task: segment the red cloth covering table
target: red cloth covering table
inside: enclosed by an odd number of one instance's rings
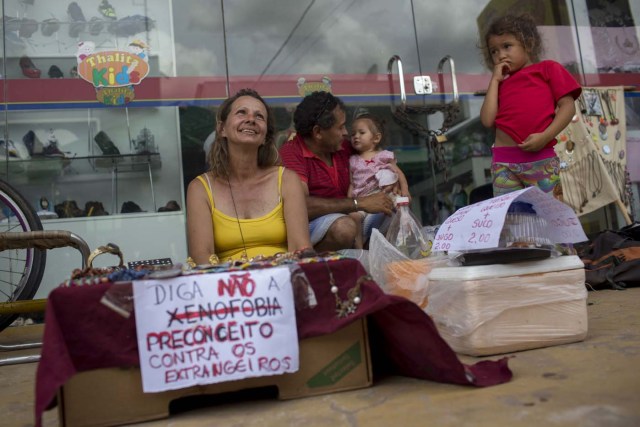
[[[463,385],[488,386],[508,382],[512,375],[505,358],[495,361],[482,361],[472,365],[461,364],[454,352],[440,336],[431,318],[418,306],[404,298],[385,294],[373,280],[365,281],[361,286],[361,301],[355,313],[343,318],[336,317],[335,299],[330,290],[328,268],[330,267],[341,295],[345,295],[366,272],[358,260],[343,259],[332,261],[300,264],[316,294],[317,307],[297,311],[297,323],[299,339],[331,333],[363,316],[367,315],[372,335],[374,372],[378,370],[376,361],[385,360],[385,372],[422,379]],[[96,285],[75,287],[59,287],[51,292],[47,302],[41,359],[38,366],[36,378],[35,425],[41,425],[43,411],[53,402],[59,388],[76,373],[88,370],[126,366],[135,366],[139,364],[134,315],[125,318],[99,302],[103,295],[112,286],[110,282]]]

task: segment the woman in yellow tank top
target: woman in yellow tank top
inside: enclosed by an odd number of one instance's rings
[[[269,256],[282,252],[299,250],[310,247],[306,203],[302,185],[296,173],[278,166],[278,155],[274,140],[275,128],[274,121],[269,108],[258,93],[250,89],[243,89],[223,102],[218,110],[216,128],[216,138],[208,155],[209,171],[193,180],[187,189],[187,224],[189,256],[197,264],[212,264],[218,261],[250,259],[258,255]]]

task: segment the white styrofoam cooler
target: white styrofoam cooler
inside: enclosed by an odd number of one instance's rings
[[[583,262],[576,256],[561,256],[543,260],[518,263],[434,268],[429,275],[428,300],[427,312],[433,319],[441,335],[456,352],[475,356],[497,354],[580,341],[587,336],[587,321],[585,275]]]

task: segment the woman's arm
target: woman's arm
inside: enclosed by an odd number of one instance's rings
[[[210,255],[215,254],[211,208],[206,191],[202,183],[197,178],[190,182],[187,192],[187,227],[188,249],[189,256],[194,260],[196,264],[208,264]]]
[[[282,194],[284,206],[284,216],[287,234],[288,251],[294,251],[311,247],[309,231],[309,225],[305,194],[302,183],[297,174],[291,170],[285,169],[282,180]]]

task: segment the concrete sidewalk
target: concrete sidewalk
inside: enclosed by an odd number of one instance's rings
[[[372,388],[288,401],[244,396],[241,401],[216,403],[216,397],[210,397],[211,405],[173,415],[167,419],[144,423],[139,426],[331,426],[510,426],[640,426],[640,288],[623,291],[591,291],[588,298],[589,334],[584,342],[513,353],[509,364],[515,376],[510,383],[482,389],[442,384],[399,377],[389,377],[377,380]],[[0,426],[33,426],[33,412],[36,363],[0,367],[1,388],[0,393]],[[0,343],[5,344],[38,337],[42,332],[42,326],[12,327],[0,333]],[[44,417],[44,426],[58,426],[56,410],[49,410]],[[462,360],[469,363],[481,359],[461,356]],[[1,358],[9,353],[0,353]]]

